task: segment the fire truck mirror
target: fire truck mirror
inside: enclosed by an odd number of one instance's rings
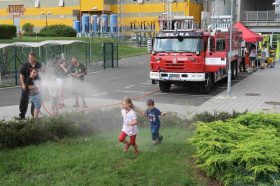
[[[181,42],[183,41],[183,37],[179,36],[178,37],[178,41]]]

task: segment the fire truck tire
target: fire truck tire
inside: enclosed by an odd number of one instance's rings
[[[152,80],[152,84],[156,84],[156,80]]]
[[[200,84],[200,93],[205,94],[209,94],[211,91],[212,86],[213,88],[214,83],[213,79],[213,75],[211,73],[207,73],[207,77],[206,75],[207,80],[204,82]]]
[[[171,87],[171,83],[170,83],[163,81],[159,81],[159,87],[162,92],[169,92]]]
[[[236,61],[234,62],[232,62],[231,70],[232,68],[231,72],[232,70],[232,74],[231,79],[234,80],[237,76],[238,72],[237,65]]]

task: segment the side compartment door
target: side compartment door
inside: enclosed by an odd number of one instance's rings
[[[216,72],[221,68],[227,68],[227,47],[228,49],[227,42],[227,36],[214,36],[209,39],[208,40],[208,47],[206,53],[205,64],[205,68],[206,72]]]

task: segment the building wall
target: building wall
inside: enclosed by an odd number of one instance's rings
[[[95,10],[90,10],[90,15],[96,14],[100,16],[104,13],[109,15],[112,14],[118,14],[118,5],[117,0],[64,0],[64,7],[59,6],[59,0],[39,0],[39,7],[35,7],[35,0],[14,0],[10,1],[6,0],[0,0],[0,24],[13,24],[13,17],[20,17],[20,26],[26,23],[31,23],[40,29],[42,27],[46,26],[46,19],[48,25],[59,24],[65,24],[73,27],[73,21],[80,17],[76,15],[73,15],[73,10],[77,10],[82,13],[79,15],[88,14],[90,8],[96,7],[99,9]],[[158,24],[157,22],[158,16],[163,15],[163,0],[143,0],[143,3],[138,4],[138,0],[124,0],[124,11],[126,30],[130,31],[130,23],[134,22],[139,25],[143,22],[150,25],[154,21],[158,32]],[[201,18],[201,12],[203,9],[203,0],[178,0],[172,4],[172,11],[174,16],[194,16],[196,22],[200,22]],[[18,15],[14,15],[9,12],[9,5],[24,5],[24,11]],[[40,13],[42,12],[46,13],[43,15]],[[51,15],[47,14],[51,11]]]
[[[46,25],[46,18],[48,25],[57,24],[64,24],[72,26],[73,24],[73,9],[80,9],[80,0],[64,0],[64,6],[62,7],[59,6],[59,0],[39,0],[39,7],[35,7],[35,0],[22,0],[6,1],[0,0],[0,24],[14,24],[13,17],[13,13],[9,12],[9,5],[23,5],[25,11],[20,14],[22,15],[15,15],[16,17],[20,17],[20,26],[22,26],[26,23],[33,23],[36,27],[40,28]],[[49,13],[47,12],[51,12],[51,15],[45,15]],[[43,15],[40,13],[42,12],[46,13]]]

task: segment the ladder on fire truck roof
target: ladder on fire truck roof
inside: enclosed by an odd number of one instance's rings
[[[161,18],[161,15],[158,19],[160,31],[173,31],[178,30],[176,31],[185,30],[194,30],[194,16],[173,16],[171,20],[172,25],[171,28],[172,29],[166,29],[165,25],[166,25],[169,20],[165,19],[167,18],[163,16]]]

